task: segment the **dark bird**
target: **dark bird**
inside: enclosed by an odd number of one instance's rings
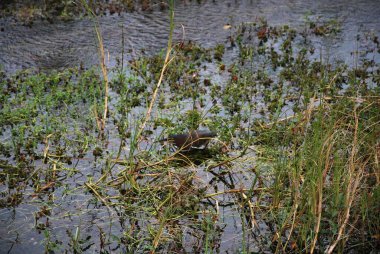
[[[199,149],[206,148],[208,144],[211,139],[217,136],[216,133],[206,130],[197,130],[193,131],[188,132],[190,133],[174,134],[168,136],[170,137],[160,140],[161,141],[167,141],[174,144],[176,147],[182,150],[186,150]]]

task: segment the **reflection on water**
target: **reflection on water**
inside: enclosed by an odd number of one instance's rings
[[[332,43],[326,41],[322,46],[328,45],[332,47],[329,51],[332,55],[350,61],[350,54],[355,48],[355,40],[357,33],[366,30],[380,31],[380,6],[377,0],[348,1],[344,0],[332,1],[325,0],[315,1],[292,0],[286,1],[246,1],[205,1],[199,5],[196,1],[177,1],[175,8],[175,17],[176,27],[174,40],[192,40],[200,43],[206,47],[225,42],[231,31],[223,29],[223,25],[228,24],[237,25],[243,22],[255,21],[259,17],[263,17],[268,20],[269,25],[275,25],[288,24],[292,26],[303,26],[306,15],[316,18],[320,16],[324,19],[336,19],[342,23],[342,32],[340,40]],[[2,19],[0,23],[0,27],[4,31],[0,31],[0,64],[4,65],[5,71],[15,71],[16,69],[34,67],[40,69],[53,69],[82,64],[89,66],[97,63],[96,41],[92,22],[87,20],[80,20],[54,24],[48,24],[43,22],[37,23],[30,28],[16,23],[9,19]],[[109,66],[114,65],[116,57],[120,57],[122,51],[122,30],[124,30],[125,40],[124,51],[127,59],[140,53],[143,48],[147,54],[160,50],[165,47],[167,41],[168,27],[167,11],[155,11],[151,13],[125,13],[120,16],[116,15],[100,17],[99,19],[104,38],[106,49],[109,54]]]

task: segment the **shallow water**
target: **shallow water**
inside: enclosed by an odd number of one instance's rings
[[[245,1],[204,1],[200,4],[195,1],[176,1],[175,10],[175,20],[176,26],[174,38],[177,42],[183,39],[196,41],[207,48],[225,42],[231,31],[223,29],[224,24],[238,25],[242,22],[252,22],[261,17],[267,19],[269,25],[277,25],[288,24],[293,27],[303,27],[307,15],[315,20],[320,16],[322,20],[335,19],[342,22],[342,32],[338,40],[324,40],[321,46],[334,57],[345,59],[348,63],[352,61],[350,53],[356,49],[355,40],[358,32],[369,31],[380,32],[380,5],[377,0],[345,1],[347,0],[330,1],[326,0],[312,1],[295,0],[291,1]],[[98,62],[93,23],[86,19],[50,24],[43,22],[37,22],[31,27],[21,25],[8,18],[0,20],[0,26],[3,30],[0,34],[0,62],[7,72],[13,72],[18,69],[26,68],[47,69],[54,69],[71,66],[75,66],[81,63],[88,67]],[[124,50],[126,59],[140,55],[142,48],[148,55],[164,48],[167,42],[169,24],[167,12],[155,10],[151,13],[125,13],[121,15],[107,15],[99,18],[104,38],[105,47],[109,57],[109,66],[113,66],[117,57],[121,58],[122,48],[122,33],[125,37]]]

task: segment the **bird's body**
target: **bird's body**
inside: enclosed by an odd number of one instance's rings
[[[205,148],[211,139],[217,136],[216,133],[206,130],[196,130],[194,131],[190,131],[189,133],[175,134],[169,135],[169,137],[161,140],[162,141],[167,141],[174,144],[174,145],[180,149],[186,150],[197,149]]]

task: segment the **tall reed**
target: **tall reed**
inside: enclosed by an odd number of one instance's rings
[[[107,67],[105,61],[105,52],[104,48],[103,39],[101,32],[99,21],[97,17],[91,8],[87,3],[85,0],[81,0],[81,2],[92,19],[94,23],[94,27],[98,44],[98,49],[100,64],[104,81],[104,108],[103,115],[101,119],[98,118],[98,114],[96,109],[95,107],[95,112],[98,128],[100,132],[100,135],[103,137],[106,124],[106,121],[108,109],[109,82],[108,78],[108,74]]]

